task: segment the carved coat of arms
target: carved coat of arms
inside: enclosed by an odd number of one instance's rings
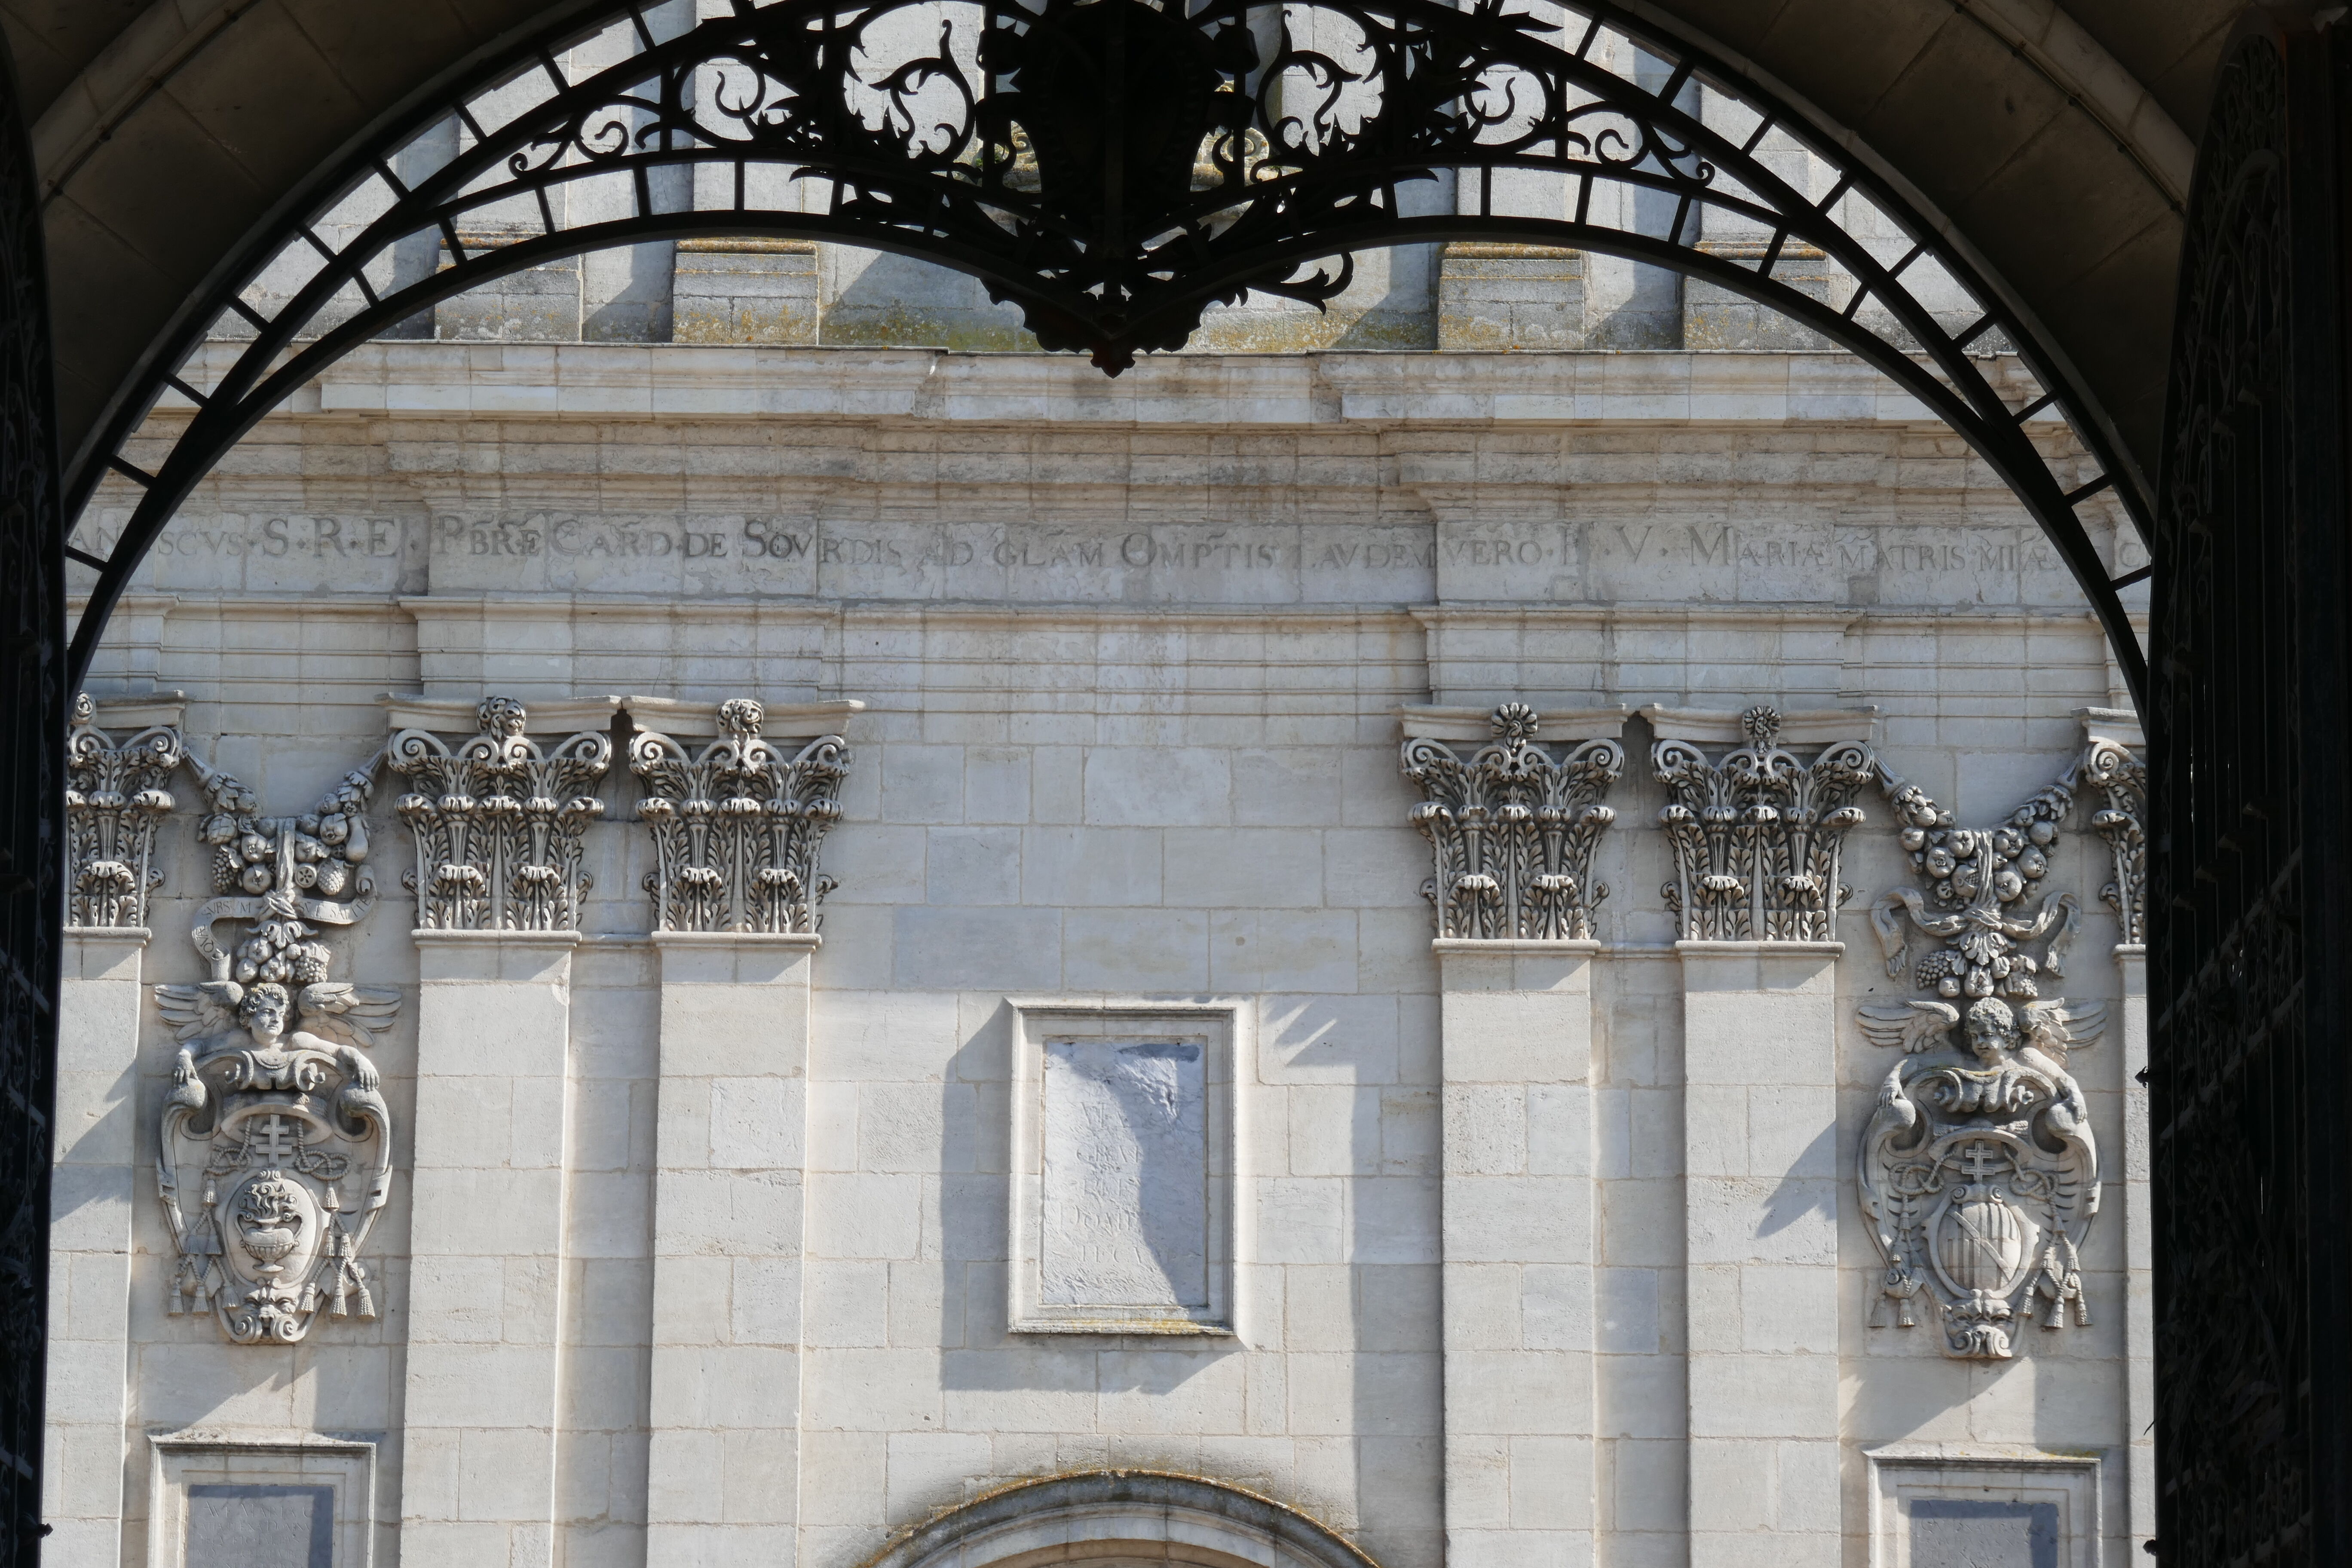
[[[2105,1023],[2105,1005],[2041,996],[2039,980],[2060,974],[2081,914],[2074,895],[2047,888],[2052,858],[2074,800],[2073,769],[1989,829],[1967,829],[1916,786],[1883,773],[1881,782],[1901,824],[1901,844],[1929,886],[1891,891],[1872,910],[1891,979],[1906,970],[1906,920],[1939,943],[1911,966],[1916,984],[1937,997],[1861,1006],[1861,1027],[1871,1041],[1905,1051],[1885,1077],[1858,1152],[1860,1203],[1885,1263],[1878,1315],[1912,1329],[1924,1312],[1940,1311],[1947,1353],[1961,1359],[2008,1359],[2017,1351],[2016,1328],[2037,1316],[2047,1331],[2090,1323],[2080,1252],[2098,1206],[2100,1169],[2086,1100],[2067,1068],[2069,1050],[2094,1045]]]
[[[179,1258],[166,1295],[171,1312],[212,1311],[235,1343],[293,1343],[302,1339],[319,1312],[372,1318],[377,1311],[360,1256],[390,1187],[390,1117],[367,1049],[398,1010],[397,992],[332,982],[319,927],[352,924],[373,904],[363,815],[372,780],[353,773],[310,815],[287,818],[259,817],[255,796],[235,779],[196,765],[211,804],[198,837],[214,847],[216,897],[200,909],[192,939],[214,972],[207,983],[156,987],[158,1007],[182,1043],[155,1128],[158,1186]],[[246,922],[246,936],[230,951],[217,945],[213,927],[229,919]]]
[[[1903,1046],[1906,1055],[1887,1072],[1860,1147],[1859,1177],[1863,1208],[1887,1266],[1882,1292],[1900,1328],[1916,1326],[1923,1293],[1941,1309],[1948,1353],[1964,1359],[2006,1359],[2013,1353],[2015,1326],[2038,1314],[2045,1330],[2091,1322],[2081,1279],[2081,1249],[2098,1205],[2098,1157],[2084,1092],[2067,1070],[2068,1049],[2093,1043],[2104,1021],[2104,1006],[2054,1000],[2015,1008],[1997,997],[1979,997],[1962,1011],[1948,1002],[1927,1001],[1863,1008],[1863,1027],[1874,1043]]]

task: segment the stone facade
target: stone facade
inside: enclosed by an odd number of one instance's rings
[[[2136,733],[2096,630],[2053,552],[1956,438],[1852,360],[1811,352],[1183,354],[1106,380],[1076,360],[725,343],[818,310],[829,260],[785,250],[680,258],[677,343],[374,342],[253,434],[172,525],[114,621],[92,682],[91,741],[167,772],[122,910],[69,942],[60,1113],[51,1561],[207,1566],[229,1512],[387,1566],[923,1563],[1015,1525],[938,1510],[1042,1477],[1068,1529],[1338,1566],[1863,1564],[1899,1538],[1918,1568],[2054,1531],[2070,1566],[2134,1563],[2148,1525],[2145,1175],[2139,1142]],[[169,1310],[184,1258],[255,1266],[268,1213],[191,1254],[176,1226],[230,1185],[199,1152],[158,1201],[156,1128],[203,1124],[174,1037],[230,981],[184,933],[233,897],[248,926],[369,1008],[308,1082],[237,1067],[236,1095],[378,1096],[372,1120],[314,1108],[318,1127],[387,1143],[390,1180],[312,1171],[297,1217],[365,1211],[366,1314],[326,1289],[299,1332],[241,1344],[220,1313]],[[1570,271],[1555,257],[1448,260],[1447,310],[1548,347],[1562,326],[1475,293]],[[1948,1029],[1988,998],[2014,1013],[1973,1057]],[[1990,946],[1941,928],[1975,909],[2007,925]],[[86,528],[119,527],[128,496],[110,482]],[[2017,1217],[2064,1181],[2057,1228]],[[1932,1100],[1928,1063],[1979,1100]],[[2004,1341],[1948,1331],[1964,1305]]]

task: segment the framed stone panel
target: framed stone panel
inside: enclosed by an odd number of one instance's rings
[[[1015,1001],[1013,1012],[1009,1322],[1014,1332],[1217,1335],[1233,1333],[1234,1074],[1245,1012],[1236,1003]]]
[[[308,1435],[252,1439],[211,1433],[184,1433],[153,1437],[148,1568],[368,1568],[372,1553],[374,1444]]]
[[[2094,1456],[1898,1445],[1871,1450],[1871,1568],[1975,1568],[1992,1563],[2007,1568],[2097,1568],[2101,1560],[2098,1498],[2099,1459]]]

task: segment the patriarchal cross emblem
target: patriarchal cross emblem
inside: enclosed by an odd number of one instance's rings
[[[2084,1093],[2066,1068],[2067,1052],[2095,1039],[2104,1011],[2099,1005],[2043,1001],[2016,1007],[1990,995],[1970,1003],[1965,1015],[1949,1003],[1925,1001],[1864,1009],[1864,1030],[1881,1044],[1902,1044],[1906,1055],[1887,1072],[1860,1149],[1862,1205],[1886,1263],[1883,1292],[1899,1327],[1915,1327],[1922,1308],[1941,1308],[1947,1353],[1964,1359],[2006,1359],[2014,1353],[2016,1330],[2036,1317],[2048,1331],[2091,1321],[2082,1283],[2081,1249],[2098,1203],[2097,1155]]]
[[[361,1253],[390,1186],[390,1117],[368,1049],[398,1010],[396,992],[329,981],[330,954],[318,928],[353,924],[373,903],[365,873],[367,774],[354,774],[303,818],[260,818],[252,795],[229,776],[199,769],[214,807],[199,832],[214,847],[216,897],[200,909],[192,938],[215,976],[202,984],[157,986],[157,1006],[182,1043],[155,1128],[158,1187],[179,1258],[165,1299],[171,1312],[211,1311],[235,1343],[292,1343],[301,1340],[319,1313],[373,1318],[378,1310]],[[213,928],[230,919],[250,922],[234,951],[219,947]]]

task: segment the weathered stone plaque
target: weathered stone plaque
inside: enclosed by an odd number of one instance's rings
[[[1039,1305],[1047,1308],[1108,1307],[1194,1311],[1207,1308],[1207,1155],[1203,1044],[1197,1041],[1054,1040],[1045,1049]]]
[[[1016,1332],[1201,1334],[1231,1332],[1234,1040],[1239,1010],[1230,1004],[1015,1002],[1010,1322]]]
[[[201,1484],[188,1488],[184,1568],[335,1568],[333,1556],[336,1514],[334,1488],[323,1485]]]
[[[1920,1499],[1911,1501],[1909,1568],[2059,1568],[2060,1529],[2059,1508],[2054,1502],[1962,1499]]]

